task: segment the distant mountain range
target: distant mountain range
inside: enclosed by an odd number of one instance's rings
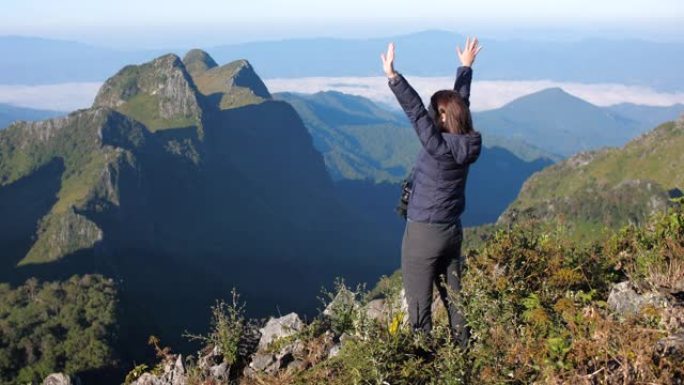
[[[574,42],[560,41],[527,41],[523,40],[501,41],[484,39],[483,44],[487,47],[478,66],[478,78],[492,80],[549,80],[591,83],[617,83],[648,86],[661,90],[679,91],[684,89],[684,83],[677,64],[684,60],[684,48],[683,44],[634,40],[613,40],[587,39]],[[322,38],[256,42],[209,47],[204,47],[221,63],[236,57],[248,57],[264,77],[347,76],[381,76],[378,56],[390,41],[396,41],[398,49],[398,61],[403,71],[412,75],[433,76],[452,75],[457,65],[454,47],[465,40],[463,35],[445,31],[426,31],[406,35],[367,39],[344,39]],[[11,36],[0,38],[0,84],[39,84],[78,81],[99,81],[118,68],[129,63],[139,63],[159,55],[162,51],[117,51],[73,42]]]
[[[65,113],[57,111],[43,110],[34,109],[14,106],[6,104],[0,104],[0,131],[6,127],[11,123],[17,120],[23,120],[27,121],[40,120],[64,115]]]
[[[625,104],[609,107],[599,107],[567,93],[560,88],[550,88],[517,99],[497,109],[473,114],[476,127],[484,132],[509,139],[516,139],[565,158],[579,152],[600,148],[606,146],[620,146],[661,122],[675,119],[684,112],[684,105],[665,107],[642,106],[630,104]]]

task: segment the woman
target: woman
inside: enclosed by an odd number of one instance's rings
[[[431,97],[430,112],[424,106],[419,96],[402,75],[394,71],[394,45],[390,42],[386,55],[381,55],[384,70],[389,79],[388,83],[415,130],[422,146],[414,167],[412,189],[408,204],[407,221],[402,243],[401,266],[411,325],[415,331],[430,332],[432,327],[431,307],[433,282],[437,285],[440,296],[448,310],[449,321],[453,336],[465,349],[469,336],[464,319],[455,305],[448,300],[447,289],[442,283],[442,278],[454,292],[460,291],[462,228],[460,218],[465,206],[465,185],[470,165],[479,158],[481,147],[481,134],[473,129],[469,106],[470,83],[472,78],[471,66],[481,48],[477,39],[467,39],[465,49],[456,48],[462,65],[458,69],[454,89],[438,91]]]

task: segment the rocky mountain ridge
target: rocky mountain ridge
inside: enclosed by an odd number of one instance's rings
[[[254,304],[253,315],[265,314],[276,307],[307,313],[316,307],[315,293],[341,275],[352,281],[374,281],[393,266],[389,234],[340,204],[323,162],[299,116],[289,104],[273,99],[249,63],[241,59],[223,66],[213,66],[208,55],[196,51],[186,56],[192,75],[178,56],[166,54],[148,63],[125,67],[104,84],[91,108],[41,122],[17,122],[0,133],[0,249],[0,281],[18,283],[32,276],[57,280],[76,274],[99,273],[120,282],[125,321],[138,326],[124,339],[133,360],[140,350],[133,341],[153,333],[182,344],[181,330],[193,326],[198,328],[207,321],[196,315],[235,286]],[[167,293],[183,287],[173,299]]]

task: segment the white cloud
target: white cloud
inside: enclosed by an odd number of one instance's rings
[[[567,92],[598,106],[607,106],[626,102],[645,105],[666,106],[684,102],[684,92],[667,93],[658,91],[645,87],[616,84],[591,84],[545,81],[474,81],[471,90],[472,109],[478,111],[497,108],[519,97],[551,87],[560,87]],[[265,82],[271,92],[281,92],[285,91],[305,93],[333,90],[363,96],[388,105],[397,107],[397,103],[388,87],[386,77],[311,77],[292,79],[266,79]],[[418,77],[406,76],[423,99],[428,99],[431,94],[440,89],[450,88],[453,83],[453,77]]]
[[[684,92],[664,93],[645,87],[614,84],[590,84],[547,81],[475,81],[472,87],[472,109],[478,111],[497,108],[519,97],[551,87],[561,87],[567,92],[599,106],[604,106],[627,102],[644,105],[667,106],[679,103],[684,104]],[[4,103],[34,108],[68,111],[91,106],[101,83],[64,83],[66,84],[31,86],[13,85],[0,85],[0,103]],[[264,81],[271,92],[288,92],[310,93],[331,90],[363,96],[392,107],[398,108],[397,102],[388,87],[386,77],[310,77],[290,79],[265,79]],[[419,77],[407,76],[420,95],[426,99],[437,90],[451,87],[454,78],[446,77]]]
[[[102,83],[62,83],[64,84],[30,86],[18,85],[0,85],[0,103],[12,104],[18,106],[69,112],[77,109],[90,107]]]

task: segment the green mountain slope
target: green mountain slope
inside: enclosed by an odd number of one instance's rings
[[[415,135],[403,116],[383,108],[366,98],[331,91],[312,94],[277,93],[274,98],[290,103],[302,118],[313,138],[315,147],[323,154],[328,169],[334,180],[353,179],[372,179],[379,182],[385,181],[397,182],[403,179],[412,165],[419,148]]]
[[[639,223],[653,211],[661,210],[670,204],[669,198],[681,195],[680,189],[684,186],[684,175],[681,171],[681,166],[684,162],[684,121],[666,123],[631,141],[623,147],[583,153],[551,166],[532,176],[524,185],[518,197],[500,218],[499,223],[514,221],[517,215],[533,216],[543,219],[559,218],[564,219],[575,226],[579,233],[590,237],[603,227],[615,228],[631,222]]]
[[[323,154],[328,171],[336,181],[336,187],[342,201],[354,208],[364,207],[363,212],[385,227],[397,228],[395,234],[401,234],[402,223],[397,221],[393,211],[400,190],[398,183],[407,175],[413,164],[420,147],[419,141],[403,113],[386,109],[365,98],[336,92],[320,92],[313,95],[285,93],[276,94],[275,98],[287,101],[294,107],[302,118],[314,141],[316,148]],[[513,200],[527,177],[551,163],[544,152],[524,143],[484,134],[485,147],[479,161],[472,168],[466,193],[470,198],[463,220],[467,225],[475,225],[494,221]],[[521,159],[518,153],[524,154],[528,159]]]
[[[291,104],[302,118],[314,140],[314,145],[324,156],[328,170],[335,180],[352,179],[369,179],[379,182],[400,182],[407,174],[413,165],[420,146],[413,130],[402,112],[387,109],[363,97],[331,91],[312,94],[280,93],[273,95],[277,99],[284,100]],[[507,150],[515,157],[528,162],[541,161],[546,162],[559,160],[560,157],[525,142],[486,132],[483,139],[487,148],[498,147]]]

